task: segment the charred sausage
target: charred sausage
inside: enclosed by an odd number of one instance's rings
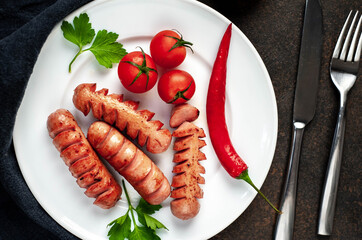
[[[138,138],[138,143],[142,146],[146,145],[147,150],[152,153],[160,153],[167,150],[171,142],[171,132],[167,129],[161,129],[163,123],[156,120],[151,120],[154,115],[154,113],[147,110],[137,110],[139,103],[132,101],[123,101],[123,95],[113,94],[108,95],[108,89],[102,89],[96,92],[96,84],[81,84],[74,90],[73,101],[75,107],[86,115],[92,110],[94,117],[100,120],[103,120],[111,125],[115,125],[118,129],[122,131],[126,128],[127,135],[133,139]]]
[[[205,137],[204,130],[189,122],[184,122],[173,132],[173,136],[177,138],[174,144],[174,150],[178,152],[174,156],[173,162],[177,163],[173,169],[173,173],[177,174],[173,178],[171,186],[174,188],[171,193],[171,197],[176,199],[171,201],[171,210],[173,215],[183,220],[186,220],[195,217],[198,213],[200,209],[200,205],[197,199],[203,198],[203,191],[198,184],[205,184],[205,179],[199,174],[204,174],[206,169],[198,162],[201,160],[205,160],[206,156],[199,149],[205,146],[206,144],[204,140],[198,139]]]
[[[145,200],[149,203],[155,205],[159,204],[165,200],[170,194],[171,188],[167,179],[159,168],[139,149],[116,129],[104,122],[98,121],[91,125],[88,131],[87,137],[90,143],[99,154],[109,162],[111,166],[123,176],[134,188],[141,196]]]
[[[64,109],[59,109],[48,116],[47,123],[47,128],[50,136],[53,140],[53,143],[60,153],[61,158],[62,158],[72,174],[77,180],[78,185],[83,188],[86,188],[85,194],[89,197],[96,198],[94,204],[102,208],[107,209],[113,207],[120,198],[122,189],[100,160],[88,142],[73,116],[70,112]]]

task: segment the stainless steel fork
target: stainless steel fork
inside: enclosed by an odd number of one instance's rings
[[[357,78],[358,74],[361,53],[362,43],[362,35],[360,32],[362,17],[361,15],[356,26],[356,22],[359,14],[357,10],[351,22],[350,20],[353,11],[351,11],[348,16],[340,34],[335,47],[330,65],[330,72],[332,80],[340,93],[340,106],[337,123],[332,144],[328,166],[322,195],[320,211],[319,217],[318,232],[319,235],[329,235],[332,233],[333,221],[335,210],[338,184],[342,155],[345,127],[345,111],[347,96],[348,92],[354,84]],[[348,30],[349,23],[350,25]]]

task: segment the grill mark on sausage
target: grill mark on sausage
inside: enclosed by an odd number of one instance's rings
[[[93,146],[96,148],[100,148],[102,145],[103,147],[103,145],[108,137],[110,132],[106,133],[108,134],[103,138],[103,140],[98,143],[97,146]]]
[[[81,140],[80,141],[70,145],[63,150],[60,155],[68,167],[81,158],[85,157],[89,155],[89,149],[85,147]],[[80,148],[82,151],[84,152],[80,152]],[[77,157],[74,157],[74,153],[75,155]],[[72,157],[73,155],[73,159]]]
[[[75,90],[73,97],[73,102],[76,108],[83,112],[86,116],[91,108],[93,114],[97,119],[105,121],[116,126],[121,132],[127,127],[126,131],[129,136],[134,139],[138,137],[142,131],[142,136],[147,136],[147,138],[138,138],[138,142],[142,146],[146,144],[146,149],[152,153],[159,153],[167,150],[171,142],[171,135],[168,129],[160,129],[164,125],[159,121],[150,120],[154,114],[148,111],[137,110],[139,102],[130,101],[124,101],[120,94],[117,99],[115,94],[106,95],[104,90],[95,91],[96,85],[94,84],[80,84]],[[111,110],[116,110],[116,117],[114,122],[108,116],[104,117],[105,114],[113,111]],[[100,103],[104,107],[99,107]]]
[[[70,171],[75,178],[77,178],[77,184],[81,187],[87,189],[85,194],[96,198],[94,204],[106,209],[113,207],[119,199],[121,194],[121,188],[119,185],[101,162],[98,157],[89,144],[80,128],[71,113],[64,109],[59,109],[50,115],[49,115],[47,124],[50,137],[54,136],[53,142]],[[91,190],[98,186],[92,186],[98,183],[100,188],[95,191]],[[109,191],[108,195],[102,195],[102,194]],[[102,185],[100,184],[106,180],[106,184]],[[109,196],[109,199],[105,198]]]
[[[160,185],[157,189],[157,190],[148,195],[145,200],[151,204],[156,205],[158,204],[164,200],[163,197],[165,195],[165,191],[169,196],[170,186],[170,185],[167,179],[165,178],[161,181]]]
[[[78,177],[77,181],[78,185],[82,187],[87,188],[96,183],[97,182],[99,182],[102,178],[103,177],[99,176],[100,174],[100,169],[95,166],[92,169],[87,172],[86,172],[79,177]],[[87,184],[82,180],[85,180],[86,176],[87,178],[88,176],[91,181]]]
[[[132,161],[129,162],[120,169],[119,170],[120,173],[127,171],[127,169],[131,167],[132,165],[133,164],[134,164],[136,159],[139,154],[139,150],[137,148],[135,155],[134,153],[134,157],[130,160]]]
[[[88,196],[97,197],[103,193],[110,190],[110,185],[111,183],[109,179],[106,179],[104,178],[98,181],[97,181],[93,184],[88,187],[85,193]]]
[[[125,178],[145,200],[151,204],[159,204],[169,196],[171,188],[167,179],[158,167],[139,149],[116,129],[106,123],[98,121],[92,124],[88,130],[88,138],[91,145],[95,146],[97,144],[93,141],[103,137],[100,135],[107,135],[102,146],[95,148],[98,153],[109,162],[111,166]],[[120,149],[111,158],[107,154],[112,151],[106,149],[111,148],[112,144],[115,149]],[[123,139],[122,143],[119,139]],[[113,142],[112,137],[114,137]]]
[[[74,144],[79,143],[82,141],[82,136],[77,131],[73,130],[69,130],[61,132],[53,139],[54,146],[55,145],[59,152],[61,152],[68,147]]]
[[[75,128],[73,127],[68,127],[63,129],[61,128],[60,128],[56,131],[54,131],[50,134],[52,134],[52,138],[54,138],[60,133],[66,131],[75,131]]]
[[[207,158],[199,149],[206,145],[205,141],[198,138],[205,137],[204,131],[200,128],[193,124],[188,122],[184,122],[174,131],[173,136],[177,137],[174,144],[174,150],[178,152],[174,156],[173,160],[176,164],[173,169],[174,176],[171,185],[173,188],[171,192],[171,197],[175,199],[171,203],[171,210],[174,215],[179,218],[185,220],[195,217],[199,213],[200,205],[196,199],[203,198],[203,191],[198,184],[205,184],[205,179],[200,174],[205,172],[205,168],[198,162]]]
[[[116,155],[118,154],[124,144],[124,143],[126,139],[127,138],[123,138],[122,141],[122,143],[120,143],[120,146],[117,152],[116,150],[115,153],[108,156],[110,157],[107,157],[107,159],[111,159]],[[109,138],[108,137],[114,129],[111,129],[108,133],[108,134],[104,141],[105,141]]]
[[[72,173],[74,177],[78,178],[79,177],[85,173],[88,172],[94,168],[97,164],[96,162],[91,160],[93,158],[89,155],[79,159],[72,164],[69,168]],[[92,165],[89,164],[91,163]]]

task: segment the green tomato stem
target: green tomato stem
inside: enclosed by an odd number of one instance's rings
[[[191,99],[185,97],[184,94],[190,87],[192,85],[192,81],[190,81],[190,83],[187,88],[182,91],[179,91],[177,92],[172,100],[166,103],[172,104],[173,103],[180,98],[181,98],[187,101]]]
[[[275,207],[268,199],[254,184],[250,178],[249,174],[247,169],[241,173],[238,177],[235,178],[243,180],[245,181],[257,191],[267,202],[277,213],[282,214],[282,212]]]
[[[143,58],[142,65],[137,64],[131,61],[120,61],[122,62],[130,64],[138,68],[139,72],[138,73],[133,80],[129,85],[130,87],[142,74],[146,74],[147,79],[146,83],[146,87],[145,90],[147,91],[148,84],[149,80],[149,72],[152,71],[156,73],[157,73],[157,70],[149,67],[147,67],[146,58],[145,54],[142,48],[140,47],[139,47],[141,50]]]
[[[173,49],[183,46],[189,48],[192,52],[193,53],[194,53],[192,47],[190,47],[194,44],[192,43],[184,40],[182,34],[176,30],[175,30],[180,36],[180,38],[165,35],[165,36],[176,40],[176,42],[169,50],[170,53]]]

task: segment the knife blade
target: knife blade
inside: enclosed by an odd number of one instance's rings
[[[322,11],[318,0],[307,0],[306,5],[303,30],[299,60],[297,79],[295,94],[294,107],[293,120],[297,122],[309,123],[313,118],[315,113],[320,66],[322,45]]]
[[[295,208],[297,188],[299,162],[302,140],[305,127],[313,118],[315,114],[321,58],[322,46],[322,10],[319,0],[306,0],[301,44],[299,58],[297,78],[293,110],[293,127],[292,144],[290,154],[287,174],[282,194],[280,205],[280,209],[283,213],[277,217],[274,234],[274,239],[279,240],[291,240],[293,237],[293,233],[295,214]]]

